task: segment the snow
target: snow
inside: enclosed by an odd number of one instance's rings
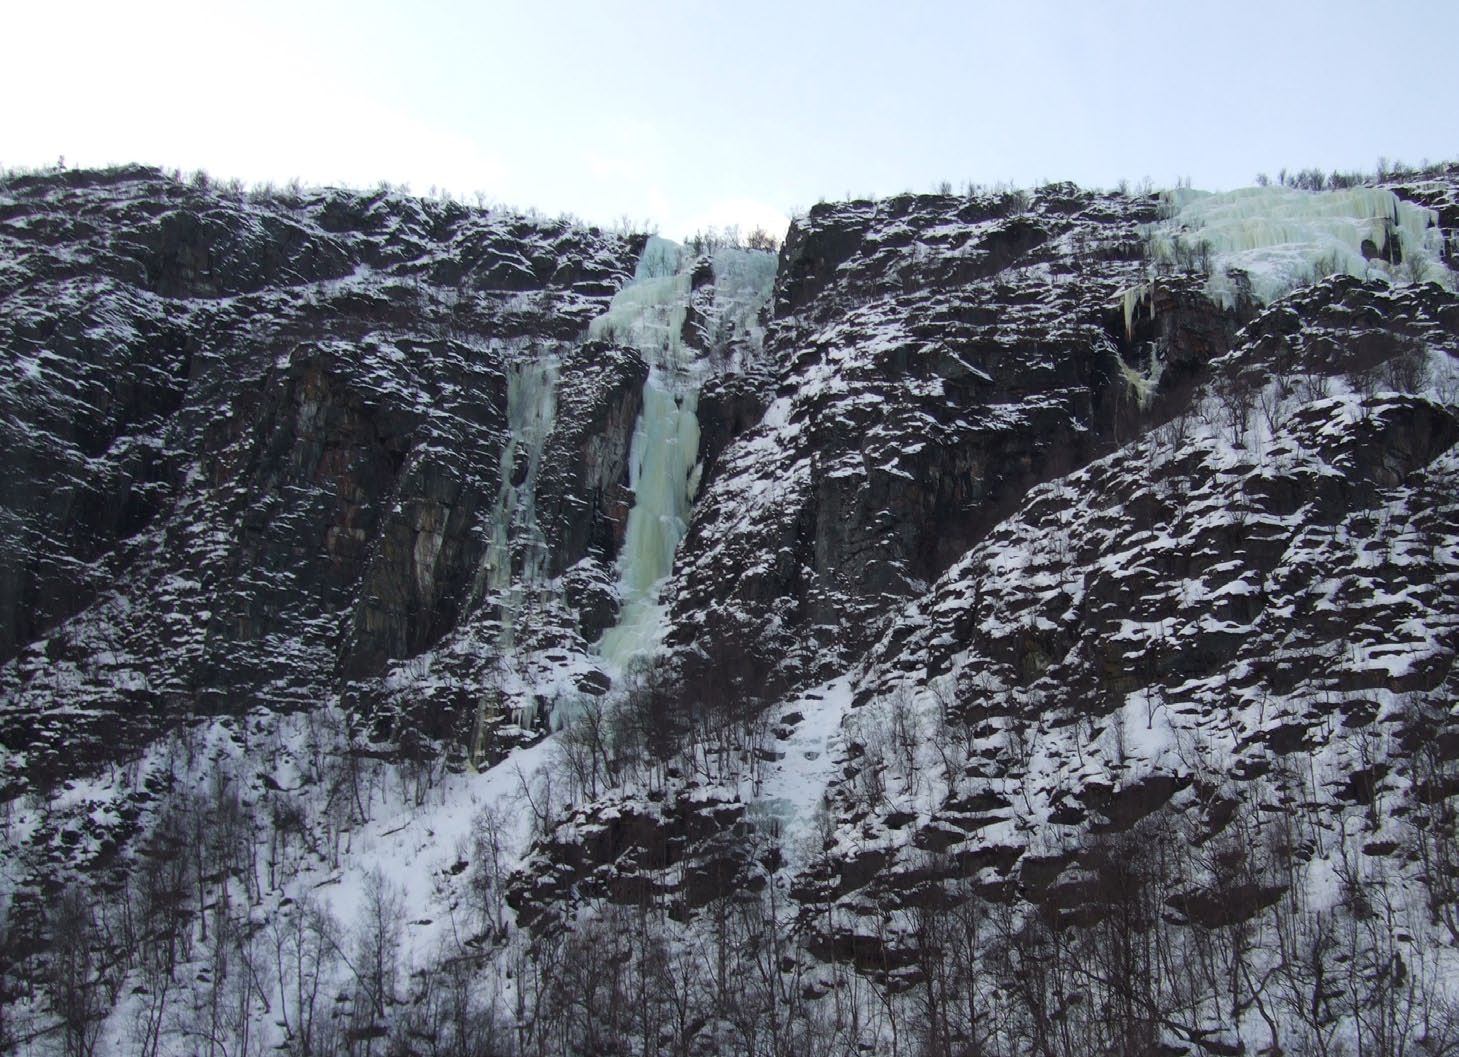
[[[7,817],[3,837],[7,848],[32,843],[38,828],[82,817],[106,833],[124,832],[135,802],[145,805],[153,798],[143,790],[166,788],[172,804],[236,795],[262,819],[274,804],[300,807],[307,825],[276,878],[272,864],[257,860],[251,868],[264,882],[259,901],[235,890],[227,899],[251,923],[278,920],[288,906],[315,899],[342,927],[345,942],[366,921],[370,889],[382,882],[385,891],[399,896],[406,915],[399,958],[401,980],[448,945],[459,945],[476,933],[465,888],[474,875],[457,873],[475,853],[474,840],[487,835],[499,841],[507,871],[520,861],[535,833],[530,799],[543,797],[558,752],[554,737],[516,751],[510,759],[479,773],[441,774],[423,796],[401,769],[363,762],[364,816],[344,818],[333,856],[324,832],[331,809],[329,786],[320,768],[338,764],[348,746],[339,740],[347,719],[330,705],[310,715],[278,715],[259,710],[246,717],[215,719],[153,746],[123,771],[73,782]],[[133,1008],[125,998],[111,1012],[100,1044],[103,1052],[131,1052]],[[0,906],[6,905],[27,879],[21,856],[0,856]],[[320,981],[333,994],[351,990],[348,964],[335,965],[335,978]],[[101,851],[95,840],[65,848],[77,866]],[[281,1025],[266,1016],[256,1024],[269,1046],[281,1044]],[[290,996],[268,990],[263,999],[287,1005]],[[253,845],[259,860],[268,858],[268,843]],[[265,976],[260,982],[267,990],[285,984]],[[62,870],[52,880],[64,884],[70,876]]]
[[[842,747],[841,726],[851,707],[853,688],[851,678],[844,676],[790,697],[778,710],[781,717],[800,715],[790,734],[776,743],[782,758],[768,766],[760,780],[755,800],[768,805],[782,821],[782,835],[788,849],[798,849],[815,840],[816,817],[831,779],[840,765],[838,754]]]
[[[512,860],[522,857],[532,837],[531,814],[525,802],[531,790],[552,768],[557,748],[553,737],[515,751],[509,759],[480,772],[444,777],[438,793],[424,806],[414,806],[407,800],[382,800],[382,808],[355,834],[351,866],[327,878],[326,900],[341,920],[355,920],[368,877],[377,869],[406,895],[407,904],[423,917],[440,914],[443,909],[432,882],[457,854],[460,846],[469,838],[483,808],[492,808],[504,826],[501,836]],[[433,946],[437,929],[416,932],[411,945],[424,953]],[[304,879],[298,889],[320,886],[320,880]]]
[[[995,793],[1010,803],[963,845],[1069,852],[1089,829],[1053,818],[1083,790],[1126,790],[1157,774],[1196,780],[1224,793],[1234,788],[1242,763],[1271,761],[1294,772],[1250,787],[1273,799],[1252,804],[1258,838],[1268,836],[1260,815],[1287,810],[1311,850],[1293,866],[1293,900],[1304,912],[1339,913],[1353,881],[1385,868],[1357,857],[1363,842],[1411,834],[1401,817],[1334,803],[1330,795],[1374,754],[1401,762],[1390,729],[1411,701],[1393,689],[1328,689],[1318,716],[1310,709],[1328,673],[1413,684],[1454,635],[1429,608],[1435,591],[1451,591],[1454,539],[1422,537],[1420,494],[1407,486],[1378,495],[1362,517],[1310,523],[1310,511],[1267,516],[1245,497],[1267,482],[1346,476],[1339,455],[1363,416],[1382,415],[1385,398],[1362,397],[1333,380],[1335,395],[1304,403],[1300,426],[1254,422],[1238,437],[1196,413],[1190,436],[1164,450],[1153,439],[1040,488],[927,593],[887,619],[888,647],[853,671],[775,702],[768,718],[779,726],[759,743],[779,758],[729,766],[712,783],[681,791],[690,800],[731,792],[783,836],[790,863],[771,883],[784,884],[832,838],[833,856],[876,849],[917,863],[911,843],[953,793]],[[565,736],[553,735],[478,773],[438,774],[423,792],[403,768],[356,755],[342,732],[332,759],[365,768],[367,817],[349,821],[338,863],[316,853],[250,911],[257,922],[312,893],[348,923],[360,917],[374,876],[402,894],[411,914],[404,963],[420,965],[458,926],[471,881],[452,872],[492,811],[512,865],[522,861]],[[633,644],[600,648],[620,665],[657,642],[657,595],[694,506],[697,382],[705,368],[680,342],[686,260],[674,244],[649,240],[634,283],[592,329],[596,336],[640,343],[653,362],[629,461],[635,497],[619,580],[626,604],[617,634]],[[501,639],[461,640],[460,649],[511,650],[522,590],[540,584],[541,531],[533,509],[537,464],[555,416],[556,361],[520,349],[508,379],[509,434],[496,473],[500,480],[480,586],[503,609]],[[255,767],[320,816],[329,802],[314,765],[317,720],[347,728],[348,717],[331,705],[305,715],[208,721],[185,768],[156,745],[136,767],[202,793],[217,774],[246,788]],[[792,441],[818,427],[809,399],[784,394],[724,461],[732,525],[780,515],[820,481],[865,479],[859,451],[824,466],[818,480]],[[828,326],[814,394],[849,393],[834,412],[874,406],[881,396],[853,376],[873,356],[923,350],[893,321]],[[1084,621],[1109,620],[1093,662],[1111,675],[1109,701],[1061,701],[1040,665],[1078,662],[1083,644],[1017,672],[997,657],[1030,644],[1056,655],[1059,633]],[[15,849],[71,810],[101,829],[118,827],[129,777],[116,775],[75,783],[48,801],[18,803],[5,820],[8,845]],[[1282,638],[1299,609],[1340,616],[1347,647],[1324,655],[1318,675],[1277,692],[1258,674],[1316,647]],[[755,331],[765,260],[715,258],[716,291],[740,334]],[[1440,948],[1411,862],[1393,860],[1394,922],[1439,952],[1428,964],[1451,967],[1453,952]],[[542,654],[516,657],[513,691],[556,698],[587,668],[575,659],[554,668]],[[879,802],[855,818],[843,810],[855,787],[846,779],[850,741],[862,742],[882,766],[862,773],[886,781]],[[1257,644],[1222,671],[1175,674],[1224,635]],[[1237,536],[1276,544],[1271,570],[1258,576],[1221,544]],[[430,653],[386,678],[387,690],[406,692],[439,679]],[[1315,746],[1283,757],[1262,747],[1266,738],[1311,721]],[[854,929],[853,904],[881,914],[878,897],[856,893],[824,911]],[[895,474],[919,443],[875,446],[875,463]],[[24,881],[18,856],[0,856],[0,901]],[[426,532],[417,540],[417,576],[428,576],[439,541]],[[118,687],[139,676],[126,655],[105,662]],[[1156,561],[1182,556],[1182,576],[1153,584]],[[1153,360],[1150,378],[1127,366],[1130,388],[1145,397],[1159,379]],[[1125,294],[1126,331],[1150,295],[1141,287]],[[967,721],[936,727],[947,701],[971,708]],[[1372,699],[1379,715],[1364,728],[1343,713]],[[1442,486],[1453,478],[1452,450],[1427,471]],[[1151,529],[1127,524],[1137,502],[1155,508]],[[413,354],[388,342],[374,349],[382,360],[401,361]],[[1314,252],[1302,241],[1281,267],[1295,269]],[[914,817],[900,829],[880,824],[893,808]],[[1165,678],[1161,689],[1129,685],[1153,670]],[[58,664],[45,671],[60,686],[76,674]],[[1265,1030],[1249,1013],[1240,1030],[1259,1040]],[[178,576],[162,586],[177,593],[201,587]],[[894,722],[919,735],[888,745]],[[1098,614],[1093,587],[1106,587],[1107,615]],[[58,713],[63,723],[85,712],[84,701]],[[118,1038],[129,1014],[124,1004],[112,1018]],[[1252,924],[1258,962],[1266,923]],[[1413,570],[1410,581],[1385,579],[1394,567]],[[407,399],[430,404],[431,394],[412,386]],[[1200,1012],[1200,1023],[1224,1024],[1220,1013]],[[1230,259],[1274,247],[1231,248]],[[1095,877],[1071,867],[1061,882]],[[905,924],[887,910],[876,927]],[[784,556],[751,554],[746,566]],[[744,472],[763,461],[775,472]]]
[[[936,767],[918,766],[939,791],[996,792],[1015,803],[1012,820],[978,834],[1037,852],[1076,847],[1088,826],[1106,824],[1096,808],[1087,822],[1054,822],[1056,805],[1133,791],[1151,777],[1194,781],[1250,804],[1258,834],[1286,820],[1301,828],[1304,851],[1277,883],[1291,888],[1285,911],[1296,915],[1344,913],[1356,876],[1378,893],[1412,941],[1406,952],[1435,971],[1453,964],[1425,909],[1427,897],[1421,874],[1366,847],[1415,839],[1398,809],[1409,772],[1404,750],[1392,739],[1418,691],[1394,689],[1436,679],[1435,660],[1450,658],[1432,601],[1436,578],[1452,580],[1446,536],[1418,545],[1416,524],[1424,515],[1414,483],[1375,495],[1371,507],[1328,525],[1308,507],[1271,513],[1256,497],[1355,471],[1343,453],[1363,436],[1363,427],[1409,399],[1381,392],[1364,396],[1335,375],[1309,400],[1274,378],[1258,397],[1285,401],[1268,422],[1257,412],[1238,439],[1220,420],[1218,404],[1197,405],[1181,440],[1156,435],[1028,494],[1020,511],[944,575],[934,590],[888,620],[885,653],[874,649],[857,681],[886,702],[947,680],[984,718],[968,754],[998,763],[940,780]],[[1103,706],[1061,695],[1058,680],[1090,652],[1109,677],[1111,702]],[[1374,759],[1389,761],[1389,803],[1369,809],[1333,797]],[[837,847],[851,855],[856,841],[847,805],[869,803],[855,781],[833,774],[830,795],[841,804]],[[1016,664],[1037,633],[1073,640],[1069,656],[1052,658],[1053,673]],[[902,869],[915,869],[919,859],[905,832],[877,827],[873,842],[894,852]],[[1200,657],[1224,640],[1248,644],[1229,665],[1202,674]],[[1447,495],[1452,452],[1416,474]],[[921,802],[889,777],[884,795],[899,809],[917,811]],[[848,717],[847,726],[870,738],[888,713],[869,703],[871,720]],[[1172,816],[1191,815],[1191,788],[1171,799]],[[1234,556],[1227,540],[1256,544],[1267,557]],[[1332,629],[1333,642],[1290,637],[1315,626]],[[1247,1039],[1265,1038],[1266,1026],[1254,1020],[1240,1028]],[[1138,503],[1151,506],[1144,529],[1129,522]],[[1301,788],[1288,787],[1285,767],[1301,770]],[[1156,571],[1173,563],[1186,574],[1172,581]],[[1056,590],[1074,598],[1056,618]],[[1188,883],[1218,888],[1219,880],[1196,874]],[[1098,637],[1079,634],[1091,620],[1102,624]],[[1418,398],[1439,399],[1437,388],[1425,388]],[[1102,615],[1088,600],[1106,599]],[[1242,350],[1225,367],[1240,368]]]

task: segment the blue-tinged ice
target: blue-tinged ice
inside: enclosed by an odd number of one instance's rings
[[[675,243],[654,236],[645,246],[632,281],[615,296],[607,312],[590,325],[590,336],[636,347],[651,367],[644,386],[642,408],[630,446],[629,484],[634,494],[618,564],[620,607],[618,622],[604,633],[597,646],[603,659],[620,668],[657,649],[663,630],[664,614],[659,595],[687,526],[700,475],[697,405],[700,387],[713,368],[683,340],[696,259]],[[727,247],[719,249],[713,257],[714,297],[707,313],[710,348],[759,347],[763,339],[757,320],[773,286],[776,264],[773,254]]]
[[[1148,231],[1151,257],[1159,262],[1201,258],[1209,263],[1208,295],[1229,308],[1239,293],[1232,271],[1246,272],[1252,296],[1263,304],[1328,275],[1341,273],[1396,282],[1420,279],[1452,287],[1454,278],[1442,261],[1442,239],[1435,211],[1402,200],[1386,188],[1364,187],[1318,192],[1280,186],[1247,188],[1218,194],[1182,189],[1164,194],[1168,218]],[[1128,295],[1125,307],[1128,327],[1132,307]]]
[[[772,291],[778,267],[777,256],[771,253],[734,247],[726,247],[718,249],[713,258],[714,298],[711,345],[729,346],[739,337],[749,349],[762,349],[764,335],[760,320],[760,314]]]
[[[517,623],[529,592],[545,578],[549,547],[536,515],[536,487],[546,442],[555,422],[559,371],[558,359],[549,355],[511,365],[508,372],[507,409],[509,435],[501,453],[498,470],[500,483],[489,531],[488,546],[476,578],[475,595],[492,597],[498,607],[500,624],[499,645],[509,651],[515,644]]]
[[[634,278],[615,295],[606,313],[591,322],[588,336],[638,348],[654,364],[660,359],[673,360],[678,367],[683,359],[682,332],[689,304],[691,277],[685,267],[687,256],[678,244],[653,235],[647,242],[638,262]]]
[[[605,632],[598,646],[602,657],[620,666],[658,646],[664,613],[659,601],[659,588],[671,570],[676,549],[686,531],[699,473],[698,458],[697,381],[654,365],[643,390],[643,405],[630,448],[630,487],[635,491],[619,561],[620,612],[616,624]]]

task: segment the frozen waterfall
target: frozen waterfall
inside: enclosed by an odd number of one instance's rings
[[[657,644],[662,613],[658,600],[659,586],[671,570],[674,553],[684,533],[697,479],[698,428],[697,399],[703,373],[683,346],[682,336],[691,290],[688,255],[674,242],[651,236],[642,253],[633,280],[616,295],[607,313],[592,323],[589,334],[635,346],[650,363],[650,372],[644,386],[642,408],[630,446],[629,483],[634,495],[619,561],[620,612],[616,624],[604,633],[599,643],[600,655],[620,667]]]
[[[507,394],[508,438],[502,449],[499,465],[500,482],[486,553],[477,574],[474,594],[479,598],[489,596],[495,600],[500,612],[499,644],[507,650],[515,646],[516,624],[529,590],[543,579],[548,553],[546,540],[536,517],[536,485],[546,440],[555,422],[559,364],[555,358],[547,356],[518,363],[509,368]]]
[[[697,416],[698,381],[654,366],[644,387],[643,406],[630,448],[630,484],[635,496],[629,515],[619,565],[620,612],[616,624],[605,632],[599,643],[599,651],[606,660],[623,667],[635,656],[651,651],[658,644],[663,614],[658,598],[660,584],[671,570],[676,549],[687,528],[690,507],[698,481],[699,426]]]
[[[502,700],[513,700],[517,724],[529,728],[541,718],[544,701],[556,726],[570,722],[583,701],[581,676],[590,668],[604,669],[614,675],[660,646],[664,615],[659,596],[687,527],[700,476],[698,407],[700,387],[710,375],[752,362],[764,345],[760,314],[773,285],[777,265],[773,254],[722,246],[709,259],[690,254],[677,244],[654,236],[645,242],[632,279],[614,296],[606,311],[590,324],[586,337],[636,348],[650,364],[629,445],[627,480],[633,494],[616,569],[619,618],[592,646],[597,658],[575,657],[559,633],[572,617],[538,513],[539,475],[544,472],[545,450],[556,426],[563,350],[522,339],[501,350],[506,360],[506,434],[499,457],[497,499],[482,530],[485,548],[472,585],[471,603],[486,608],[496,617],[492,652],[500,685],[480,699],[470,759],[480,759],[486,733]]]
[[[649,360],[650,372],[644,386],[642,408],[631,443],[629,473],[634,496],[618,566],[620,607],[617,623],[603,634],[597,646],[602,659],[620,668],[656,648],[661,638],[664,612],[658,595],[686,529],[700,474],[697,408],[699,389],[711,368],[682,340],[692,292],[691,270],[696,261],[677,244],[654,236],[645,245],[633,280],[616,295],[607,313],[592,323],[589,335],[634,346]],[[709,315],[711,345],[729,348],[737,336],[757,348],[761,338],[756,321],[773,285],[776,261],[771,254],[726,247],[718,250],[713,257],[714,296]]]
[[[1403,201],[1386,188],[1362,187],[1319,192],[1279,186],[1246,188],[1218,194],[1183,189],[1164,193],[1169,218],[1148,230],[1151,257],[1158,261],[1202,259],[1210,264],[1209,295],[1229,308],[1238,292],[1229,272],[1240,269],[1249,277],[1253,297],[1265,304],[1304,284],[1334,273],[1398,280],[1426,279],[1452,286],[1452,277],[1441,261],[1442,242],[1435,211]],[[1132,306],[1127,295],[1125,308],[1128,328]]]

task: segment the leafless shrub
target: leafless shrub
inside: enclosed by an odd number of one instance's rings
[[[1421,391],[1429,381],[1429,374],[1427,350],[1420,342],[1408,343],[1382,365],[1381,378],[1385,387],[1399,392],[1412,394]]]
[[[1244,447],[1253,407],[1259,388],[1252,378],[1237,370],[1228,370],[1216,374],[1212,381],[1211,390],[1216,402],[1218,423],[1224,428],[1231,443],[1237,447]]]

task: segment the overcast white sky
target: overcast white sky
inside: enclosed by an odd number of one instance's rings
[[[580,216],[598,222],[654,220],[672,238],[712,223],[768,224],[823,197],[931,189],[939,180],[1032,183],[1066,178],[1097,187],[1144,179],[1218,189],[1248,184],[1257,172],[1309,166],[1371,169],[1379,156],[1408,161],[1459,157],[1459,3],[1248,0],[1132,2],[836,2],[513,2],[266,0],[218,5],[204,0],[30,0],[7,11],[0,77],[0,165],[143,161],[231,178],[372,186],[382,179]]]

